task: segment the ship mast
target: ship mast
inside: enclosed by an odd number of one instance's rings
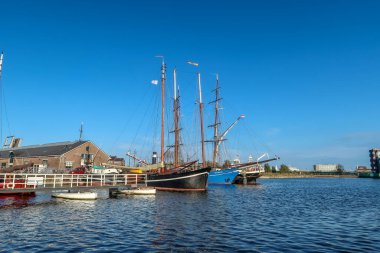
[[[197,72],[198,85],[199,97],[199,102],[198,100],[199,105],[200,119],[201,139],[202,155],[202,167],[205,168],[206,166],[205,153],[204,140],[204,136],[203,117],[203,111],[202,92],[201,81],[201,77],[199,72]],[[187,62],[187,63],[194,66],[198,67],[199,65],[200,64],[190,61]]]
[[[215,112],[214,125],[210,125],[214,127],[214,131],[213,150],[213,167],[215,168],[216,166],[218,153],[219,151],[219,147],[218,143],[219,131],[218,133],[219,128],[218,127],[220,123],[219,122],[219,103],[218,103],[221,98],[219,98],[219,77],[217,73],[216,78],[215,98],[214,104],[215,102],[215,106],[214,110]]]
[[[239,120],[245,117],[244,115],[240,115],[223,133],[219,135],[219,124],[220,126],[219,117],[219,102],[222,98],[219,97],[219,88],[220,90],[219,83],[219,77],[217,73],[216,78],[215,99],[214,101],[210,102],[211,103],[215,103],[215,113],[214,124],[212,125],[207,126],[209,127],[213,127],[214,129],[214,139],[206,142],[213,142],[213,168],[216,168],[217,161],[219,153],[219,147],[221,143],[230,130],[236,125]]]
[[[179,125],[179,100],[179,92],[177,98],[177,91],[176,74],[176,70],[175,68],[173,72],[174,88],[174,131],[175,135],[174,150],[174,167],[177,167],[179,164],[179,130],[180,132]]]
[[[165,66],[164,57],[162,56],[158,56],[156,57],[162,58],[161,73],[161,100],[162,104],[161,111],[161,163],[164,164],[164,152],[165,154],[164,145],[164,119],[165,101]]]
[[[203,109],[202,96],[201,79],[199,71],[198,73],[198,80],[199,98],[199,103],[200,119],[201,137],[202,155],[202,167],[204,168],[206,167],[205,154],[204,139],[204,135],[203,118]]]

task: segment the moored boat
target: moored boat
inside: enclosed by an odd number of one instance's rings
[[[263,160],[259,161],[260,157],[257,161],[253,162],[244,163],[235,165],[233,166],[240,172],[233,183],[234,184],[256,184],[256,179],[260,177],[261,176],[260,167],[262,163],[266,163],[272,161],[274,161],[280,159],[279,157],[275,156],[274,158],[266,159],[268,160]]]
[[[233,183],[236,179],[236,178],[239,174],[239,171],[234,168],[230,168],[226,169],[222,169],[210,171],[209,176],[208,183],[211,184],[220,184],[229,185]]]
[[[373,173],[369,171],[370,172],[365,171],[367,172],[359,172],[358,175],[359,178],[371,178],[373,177]]]
[[[154,188],[145,187],[143,188],[139,188],[129,189],[121,190],[118,192],[128,195],[155,195],[156,193],[156,189]]]
[[[235,184],[256,184],[256,179],[260,177],[261,175],[259,171],[247,171],[239,170],[238,169],[239,173],[235,179],[236,180],[232,183]]]
[[[379,173],[369,172],[359,172],[358,175],[359,178],[380,178],[379,175]]]
[[[166,174],[162,173],[152,174],[148,174],[147,185],[151,187],[154,187],[159,190],[172,191],[205,191],[207,188],[207,183],[209,176],[209,172],[211,168],[203,168],[201,169],[189,170],[174,172],[170,172]]]
[[[55,193],[52,193],[51,197],[58,198],[74,200],[96,200],[98,196],[99,195],[95,192],[74,192],[76,193],[68,192],[59,192]]]

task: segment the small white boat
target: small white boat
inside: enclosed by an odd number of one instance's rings
[[[52,197],[59,198],[75,200],[96,200],[98,196],[99,195],[95,192],[77,192],[73,193],[69,192],[60,192],[58,193],[54,193],[53,192]]]
[[[155,195],[156,193],[156,189],[154,188],[134,188],[136,189],[130,189],[122,190],[118,191],[127,195]]]

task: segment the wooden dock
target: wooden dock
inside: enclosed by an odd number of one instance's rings
[[[116,188],[121,187],[143,187],[147,185],[147,174],[28,174],[6,173],[0,173],[0,193],[36,192],[37,191],[65,190],[78,189]]]

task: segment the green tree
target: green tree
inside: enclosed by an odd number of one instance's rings
[[[337,170],[338,175],[339,174],[343,174],[344,170],[344,169],[343,165],[339,164],[338,163]]]
[[[290,172],[289,167],[283,164],[280,166],[280,173],[289,173]]]
[[[269,164],[267,163],[264,164],[264,169],[266,173],[267,173],[271,172],[271,168]]]
[[[272,166],[272,173],[276,173],[277,171],[275,166]]]

